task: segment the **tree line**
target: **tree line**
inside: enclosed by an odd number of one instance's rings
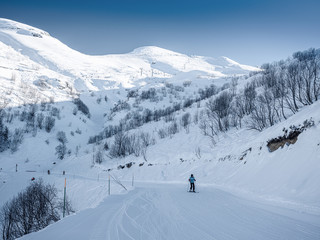
[[[301,51],[294,53],[291,57],[286,60],[262,65],[262,71],[252,74],[251,81],[247,83],[243,89],[236,93],[230,89],[224,91],[215,97],[212,97],[207,101],[205,110],[202,114],[201,120],[199,125],[204,134],[212,138],[220,132],[224,132],[230,129],[230,127],[242,127],[243,121],[248,129],[254,129],[260,131],[267,127],[272,126],[278,122],[288,118],[289,116],[298,112],[303,106],[310,105],[319,99],[320,95],[320,80],[319,76],[320,66],[320,49],[311,48],[305,51]]]

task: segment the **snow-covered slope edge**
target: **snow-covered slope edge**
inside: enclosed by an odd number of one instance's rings
[[[288,119],[261,132],[243,130],[234,130],[220,136],[218,142],[213,148],[207,140],[195,129],[190,129],[190,133],[181,132],[172,138],[159,143],[148,150],[148,162],[139,168],[138,163],[144,163],[133,158],[129,158],[122,162],[114,164],[114,169],[121,164],[132,161],[138,162],[129,169],[115,170],[117,175],[122,175],[125,180],[130,181],[133,173],[137,181],[172,182],[182,183],[186,181],[189,175],[193,173],[197,179],[198,190],[203,186],[210,185],[241,194],[247,197],[259,198],[282,205],[286,205],[295,208],[299,206],[305,210],[320,213],[320,205],[318,200],[320,196],[319,186],[320,178],[319,172],[320,166],[320,101],[310,105]],[[304,121],[310,119],[314,120],[315,125],[300,134],[295,144],[287,145],[273,152],[269,152],[267,145],[268,140],[283,135],[283,129],[292,126],[302,125]]]

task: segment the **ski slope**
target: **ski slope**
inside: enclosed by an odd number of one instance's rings
[[[197,56],[191,56],[152,46],[138,48],[129,53],[98,56],[85,55],[70,48],[44,31],[27,25],[0,18],[0,107],[4,106],[8,112],[23,112],[30,104],[40,107],[42,102],[60,110],[61,118],[57,118],[55,127],[50,134],[43,130],[26,134],[17,152],[3,151],[0,157],[0,207],[28,185],[33,177],[56,185],[62,198],[65,176],[68,185],[67,195],[77,212],[39,232],[30,234],[21,239],[211,239],[320,239],[320,174],[320,101],[305,107],[288,119],[260,132],[252,131],[245,128],[231,130],[216,137],[215,144],[201,132],[198,122],[192,121],[188,130],[181,128],[179,133],[162,139],[158,135],[158,130],[169,127],[166,121],[150,122],[131,132],[143,131],[155,137],[157,143],[148,147],[146,157],[131,155],[124,158],[112,159],[107,156],[101,164],[95,164],[93,158],[100,146],[87,143],[89,138],[100,133],[106,126],[116,124],[128,114],[145,109],[159,110],[196,96],[200,88],[204,89],[211,84],[221,87],[230,81],[231,76],[239,76],[259,69],[241,64],[225,57],[216,58]],[[268,140],[283,135],[283,130],[312,118],[316,125],[301,134],[295,144],[287,145],[274,152],[269,152],[266,145]],[[133,175],[141,182],[135,189],[126,193],[107,197],[107,177],[109,170],[123,182],[130,181]],[[59,131],[65,131],[68,140],[67,147],[72,151],[64,160],[57,159],[56,148],[59,143],[56,136]],[[156,101],[144,100],[140,102],[128,97],[128,90],[146,91],[155,88],[159,97]],[[186,193],[187,185],[180,184],[193,172],[201,185],[199,194]],[[205,108],[205,101],[197,106],[192,106],[174,114],[178,122],[186,112],[198,117]],[[89,107],[91,115],[90,119],[80,113],[73,114],[75,106],[72,100],[79,97]],[[131,110],[124,109],[115,113],[112,109],[120,100],[131,105]],[[24,127],[25,123],[17,118],[8,125],[12,132],[19,127]],[[241,90],[252,78],[239,79],[237,91]],[[105,139],[103,143],[112,144],[112,139]],[[129,163],[131,167],[120,168]],[[14,170],[18,163],[18,173]],[[114,193],[122,192],[118,188]]]
[[[27,235],[21,238],[25,240],[55,239],[100,240],[110,239],[114,240],[137,239],[174,239],[178,240],[199,239],[222,239],[264,239],[268,240],[275,239],[320,239],[320,216],[268,205],[244,199],[223,191],[210,187],[200,187],[200,193],[187,193],[187,186],[182,184],[152,184],[140,183],[138,187],[126,194],[113,195],[105,199],[97,208],[87,209],[64,219],[52,225],[41,231]]]

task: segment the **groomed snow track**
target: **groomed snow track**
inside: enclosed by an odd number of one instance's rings
[[[203,240],[216,239],[220,240],[229,239],[261,240],[282,239],[320,239],[320,216],[263,204],[247,200],[213,188],[202,188],[199,194],[188,193],[183,185],[155,184],[142,185],[125,194],[119,195],[113,195],[107,198],[96,208],[88,209],[68,217],[54,224],[39,232],[24,236],[22,239],[38,240],[43,239],[49,240],[54,239],[101,240],[114,240],[139,239],[143,240],[160,239],[190,240],[199,239]]]

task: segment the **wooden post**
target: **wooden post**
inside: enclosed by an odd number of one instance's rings
[[[134,185],[134,174],[132,174],[132,188]]]
[[[66,178],[65,178],[64,193],[64,202],[63,213],[63,217],[65,217],[65,213],[66,203]]]
[[[109,173],[108,186],[108,194],[110,195],[111,194],[110,183],[110,175]]]

